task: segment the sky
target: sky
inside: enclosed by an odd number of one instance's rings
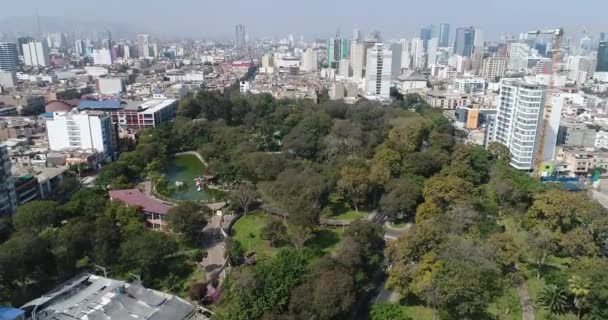
[[[128,23],[135,28],[134,32],[202,38],[234,38],[234,25],[239,23],[245,25],[250,36],[254,38],[303,34],[307,38],[325,38],[334,34],[338,28],[346,35],[352,35],[352,28],[358,28],[367,33],[376,30],[380,31],[384,38],[396,39],[416,37],[421,26],[429,24],[449,23],[453,32],[456,27],[473,26],[483,30],[487,40],[496,39],[502,34],[515,34],[534,29],[556,28],[562,26],[572,33],[587,30],[592,33],[608,30],[608,0],[384,0],[213,0],[29,0],[25,1],[2,0],[0,19],[19,17],[33,17],[37,11],[40,16],[95,21],[106,21]],[[42,30],[49,33],[54,30]]]

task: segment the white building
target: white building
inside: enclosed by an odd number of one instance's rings
[[[546,96],[546,87],[541,85],[527,83],[519,79],[502,79],[494,136],[493,140],[502,144],[508,147],[511,153],[511,166],[517,169],[529,171],[534,170],[534,163],[537,151],[542,124],[543,112]]]
[[[439,43],[439,39],[435,37],[436,38],[432,38],[428,41],[427,52],[427,61],[426,68],[430,70],[432,66],[436,64],[437,59],[437,55]]]
[[[422,39],[418,38],[414,38],[411,43],[411,48],[410,46],[412,61],[412,67],[415,69],[422,69],[425,67],[424,50],[424,42]]]
[[[391,74],[392,52],[390,49],[390,45],[381,43],[375,43],[367,52],[367,57],[365,81],[366,96],[381,99],[389,99],[390,97]]]
[[[106,49],[98,49],[94,50],[93,51],[93,60],[95,65],[111,65],[112,63],[112,59],[110,50]]]
[[[112,95],[117,94],[124,92],[124,87],[123,80],[119,78],[100,78],[97,80],[97,84],[99,93],[104,94]]]
[[[301,65],[300,70],[307,73],[316,72],[318,68],[318,55],[317,50],[308,47],[302,56],[302,61]],[[263,66],[266,67],[270,67],[270,66],[269,62],[264,63],[264,58],[268,57],[265,55],[263,58]]]
[[[507,64],[507,59],[500,57],[491,57],[483,60],[479,72],[479,76],[485,79],[489,80],[493,80],[498,77],[501,78],[504,76],[506,70]]]
[[[350,76],[350,74],[351,64],[349,59],[342,59],[339,64],[339,74],[341,77],[346,78]]]
[[[351,51],[350,53],[352,69],[352,78],[356,80],[363,79],[364,75],[365,60],[366,54],[366,49],[363,43],[356,41],[352,41],[351,46]]]
[[[597,60],[593,58],[584,56],[569,56],[567,59],[567,70],[569,70],[568,76],[568,80],[570,80],[579,83],[583,83],[588,80],[593,78],[597,63]]]
[[[478,78],[459,78],[454,80],[454,90],[459,93],[468,94],[484,94],[485,90],[485,80]]]
[[[509,44],[509,58],[507,66],[509,70],[516,71],[526,70],[528,66],[528,58],[530,54],[530,47],[526,43],[514,42]]]
[[[50,58],[49,49],[46,42],[35,41],[31,41],[22,45],[24,60],[25,65],[29,66],[40,67],[46,67],[50,66]]]
[[[51,150],[60,151],[66,149],[93,149],[111,158],[114,153],[114,146],[112,130],[113,130],[112,120],[109,114],[103,112],[93,111],[85,111],[79,112],[75,110],[70,112],[57,112],[53,114],[53,119],[46,122],[49,145]]]
[[[7,148],[8,147],[0,145],[0,215],[9,214],[13,213],[16,208],[17,204],[17,200],[14,183],[12,178],[11,171],[11,163]]]

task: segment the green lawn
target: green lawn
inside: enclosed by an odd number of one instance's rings
[[[232,238],[241,242],[246,251],[272,255],[279,249],[270,246],[270,242],[262,239],[260,235],[262,228],[270,221],[275,218],[258,210],[250,213],[246,216],[240,218],[234,225],[232,229]],[[342,238],[344,228],[321,228],[315,231],[312,238],[305,243],[306,247],[311,250],[314,255],[321,256],[336,250]]]
[[[342,238],[344,232],[344,228],[324,228],[315,231],[313,238],[306,242],[305,246],[313,252],[317,256],[322,256],[329,253],[333,253],[337,249],[340,242]]]
[[[277,249],[270,246],[270,242],[262,239],[260,235],[262,229],[273,217],[264,213],[262,210],[257,210],[249,213],[245,216],[241,217],[233,226],[231,234],[233,238],[241,242],[241,243],[247,252],[251,252],[253,251],[259,254],[267,254],[272,255]],[[254,237],[250,237],[251,234]]]
[[[407,315],[413,319],[418,320],[432,320],[433,318],[433,310],[424,306],[404,306]]]

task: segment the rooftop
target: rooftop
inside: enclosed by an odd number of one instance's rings
[[[129,206],[137,206],[141,207],[143,211],[152,213],[165,214],[172,208],[172,206],[164,203],[152,198],[145,196],[140,190],[136,189],[127,189],[123,190],[113,190],[109,191],[110,198],[113,200],[117,200],[122,201]]]
[[[176,296],[149,289],[144,288],[139,281],[132,284],[121,281],[86,273],[75,277],[39,298],[31,301],[20,308],[30,313],[36,308],[36,315],[38,320],[74,320],[78,319],[87,320],[131,320],[138,319],[161,320],[178,320],[189,319],[193,313],[195,307],[188,302]]]

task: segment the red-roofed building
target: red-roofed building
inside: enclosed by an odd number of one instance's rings
[[[124,203],[129,207],[139,207],[144,214],[148,226],[154,230],[164,230],[167,224],[167,220],[165,216],[172,207],[172,205],[160,201],[147,196],[137,189],[126,189],[124,190],[113,190],[109,191],[109,196],[112,201],[120,201]]]

